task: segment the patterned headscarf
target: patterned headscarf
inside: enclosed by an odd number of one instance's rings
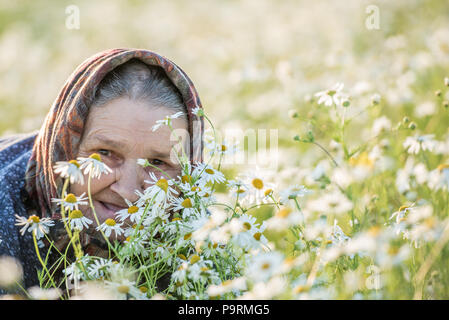
[[[180,93],[187,111],[188,127],[190,138],[190,161],[202,161],[204,125],[202,117],[198,117],[192,113],[193,108],[201,107],[201,102],[192,82],[188,77],[177,65],[166,58],[151,51],[139,49],[111,49],[99,53],[89,58],[80,65],[76,69],[66,82],[52,106],[36,139],[28,165],[25,178],[25,189],[38,208],[42,217],[60,218],[56,205],[50,200],[57,197],[61,183],[60,178],[54,174],[53,165],[58,161],[66,161],[74,159],[77,154],[85,123],[95,95],[95,90],[108,72],[132,59],[137,59],[148,65],[162,67],[168,77]]]

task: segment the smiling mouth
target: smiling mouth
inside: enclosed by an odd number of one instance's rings
[[[109,217],[114,217],[118,211],[125,209],[126,209],[125,207],[121,207],[114,205],[110,203],[104,202],[98,200],[97,202],[98,202],[103,210],[103,211],[107,211],[106,212]]]

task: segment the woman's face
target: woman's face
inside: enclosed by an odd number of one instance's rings
[[[142,158],[163,170],[172,178],[181,174],[181,168],[172,152],[174,146],[179,143],[172,134],[168,126],[163,126],[153,132],[152,127],[156,121],[174,113],[173,111],[165,107],[154,108],[146,103],[133,101],[126,98],[120,98],[112,101],[102,106],[91,108],[85,126],[77,157],[87,157],[93,153],[98,153],[101,157],[103,162],[112,169],[112,173],[102,174],[100,179],[92,179],[91,184],[91,192],[94,208],[100,223],[109,218],[114,218],[115,212],[128,207],[125,199],[133,202],[139,199],[136,190],[143,191],[147,185],[144,181],[149,179],[149,171],[153,172],[158,178],[164,174],[154,168],[148,167],[144,168],[137,164],[137,159]],[[179,118],[172,121],[172,126],[178,136],[182,136],[185,151],[189,140],[188,137],[187,120]],[[88,191],[86,181],[84,185],[76,184],[71,185],[70,192],[78,196]],[[80,208],[85,216],[92,220],[96,227],[96,222],[89,206],[81,206]]]

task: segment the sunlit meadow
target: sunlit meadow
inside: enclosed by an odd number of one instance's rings
[[[0,134],[5,135],[39,129],[50,106],[68,75],[88,56],[111,47],[137,47],[156,51],[177,63],[192,78],[203,102],[206,128],[205,164],[189,163],[181,156],[183,175],[171,181],[147,176],[150,186],[126,212],[119,212],[116,219],[97,226],[102,235],[123,234],[127,239],[122,243],[109,241],[109,258],[86,256],[79,247],[78,231],[96,222],[85,218],[75,205],[89,202],[89,195],[62,194],[55,200],[64,208],[66,228],[77,260],[69,261],[62,251],[57,266],[65,265],[63,276],[58,278],[52,272],[56,265],[47,265],[45,254],[41,254],[40,286],[18,291],[22,269],[12,258],[0,257],[0,285],[30,299],[378,299],[449,299],[449,6],[447,1],[217,1],[77,1],[79,25],[67,22],[69,1],[0,1]],[[84,175],[86,185],[98,173],[109,174],[98,154],[56,165],[68,184]],[[33,232],[36,248],[52,226],[52,222],[34,216],[16,221],[23,232]],[[277,132],[264,145],[253,148],[249,136],[262,130]],[[136,223],[133,229],[122,222],[127,218]],[[175,214],[167,215],[169,207]]]

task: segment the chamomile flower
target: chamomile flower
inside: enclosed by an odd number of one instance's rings
[[[76,209],[71,211],[70,210],[69,216],[62,220],[65,222],[68,222],[72,230],[73,229],[77,229],[80,231],[84,229],[84,228],[88,229],[90,224],[92,224],[92,220],[84,216],[81,210]]]
[[[81,170],[80,169],[80,165],[78,161],[76,160],[71,160],[69,161],[58,161],[54,166],[54,172],[59,175],[63,178],[69,178],[71,184],[78,183],[82,185],[84,184],[84,176]]]
[[[132,204],[129,200],[125,199],[126,202],[128,206],[128,208],[123,209],[117,212],[116,213],[116,217],[122,222],[128,219],[133,223],[138,223],[140,220],[145,210],[145,208],[143,207],[139,207],[135,205]]]
[[[284,259],[283,255],[277,251],[269,251],[271,252],[261,253],[252,257],[247,269],[247,276],[251,279],[256,282],[263,281],[267,281],[273,276],[278,274],[281,269]]]
[[[103,173],[105,174],[112,173],[112,170],[103,162],[102,161],[101,157],[98,153],[94,153],[87,157],[88,158],[82,157],[78,157],[77,159],[80,164],[80,170],[84,170],[84,174],[89,174],[94,178],[100,178]]]
[[[146,183],[151,185],[145,189],[143,193],[142,193],[137,190],[136,193],[139,197],[139,199],[136,204],[136,206],[141,207],[148,202],[151,202],[155,204],[165,203],[179,193],[173,188],[174,182],[173,180],[167,180],[162,176],[159,180],[152,171],[149,173],[151,180],[145,180],[145,184]]]
[[[195,201],[191,198],[185,198],[182,197],[174,199],[172,203],[174,207],[173,208],[174,211],[182,211],[182,215],[183,219],[186,219],[192,216],[197,216],[199,212],[198,211],[195,207]]]
[[[336,106],[340,105],[344,97],[346,97],[346,96],[342,91],[344,87],[344,83],[336,83],[331,89],[318,92],[314,95],[319,98],[318,99],[317,103],[319,104],[323,104],[324,102],[324,105],[329,107],[335,104]]]
[[[192,113],[197,116],[200,117],[204,116],[204,109],[203,109],[199,107],[196,107],[192,109]]]
[[[27,230],[32,233],[34,233],[37,239],[39,239],[49,232],[49,228],[54,225],[54,221],[49,218],[41,218],[35,215],[31,215],[31,216],[27,218],[20,216],[16,214],[16,226],[24,226],[20,230],[22,237]]]
[[[143,297],[142,293],[136,286],[134,281],[131,281],[125,278],[120,278],[122,279],[117,279],[117,281],[105,281],[106,288],[110,289],[116,295],[118,299],[125,299],[129,296],[135,299],[143,299]]]
[[[293,200],[299,197],[303,197],[307,194],[311,193],[312,192],[305,187],[306,186],[295,184],[280,192],[280,201],[282,204],[286,204],[289,200]]]
[[[303,221],[303,217],[300,212],[289,207],[283,207],[276,212],[274,216],[266,220],[267,228],[274,230],[285,230],[291,226],[301,224]]]
[[[199,178],[206,183],[210,182],[215,183],[220,183],[225,181],[226,179],[224,175],[219,171],[213,168],[209,165],[205,163],[203,163],[197,162],[194,166],[193,172],[192,175],[201,177]]]
[[[243,174],[241,178],[245,184],[245,185],[249,186],[248,202],[253,203],[259,204],[267,201],[266,200],[266,193],[270,194],[274,188],[274,184],[266,181],[265,174],[261,172],[257,167],[256,170],[252,172],[248,172]]]
[[[87,205],[89,201],[85,201],[89,198],[85,196],[85,192],[78,197],[76,196],[72,193],[65,194],[65,195],[62,199],[56,198],[54,198],[50,201],[57,203],[59,204],[57,205],[63,205],[66,210],[78,210],[80,205]]]
[[[167,116],[164,119],[160,120],[156,120],[156,124],[152,126],[152,130],[153,132],[165,125],[167,126],[171,126],[172,120],[180,117],[185,114],[182,112],[177,112],[177,113]]]
[[[449,191],[449,164],[440,164],[436,169],[431,171],[429,174],[429,179],[428,184],[431,189],[438,190],[442,189],[443,190]]]
[[[220,143],[216,142],[218,141],[213,140],[213,141],[206,143],[206,148],[211,151],[209,151],[209,155],[217,154],[220,155],[232,155],[238,152],[239,151],[238,146],[238,142],[234,144],[231,144],[225,140],[224,140]]]
[[[435,135],[433,134],[430,134],[426,135],[416,135],[412,137],[407,137],[403,144],[404,148],[406,149],[408,153],[413,154],[418,154],[421,150],[424,151],[433,151],[437,144],[437,141],[433,139]]]
[[[99,258],[94,260],[87,268],[87,272],[90,278],[97,279],[98,279],[105,276],[108,268],[112,265],[112,260],[99,257]]]
[[[113,230],[114,231],[116,236],[120,236],[124,232],[122,228],[120,227],[124,224],[122,223],[117,223],[114,219],[110,218],[107,218],[102,224],[95,229],[98,231],[103,231],[108,238],[111,234]]]

